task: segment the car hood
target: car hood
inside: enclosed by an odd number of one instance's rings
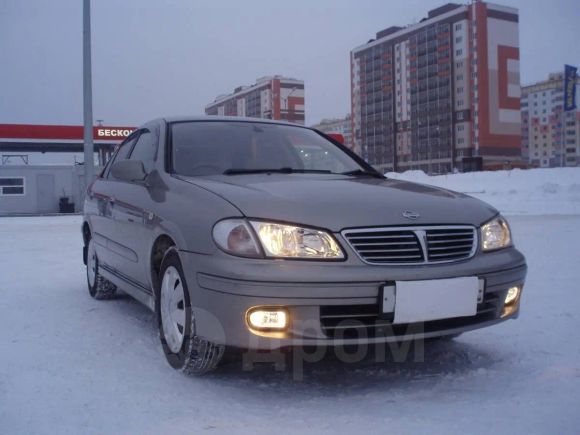
[[[247,174],[243,175],[203,177],[181,177],[185,181],[197,185],[220,196],[234,205],[247,217],[289,222],[328,229],[336,233],[346,228],[395,225],[468,224],[479,226],[493,217],[498,213],[493,207],[467,195],[425,185],[389,179],[310,174]],[[419,213],[419,217],[413,220],[402,216],[405,211]]]

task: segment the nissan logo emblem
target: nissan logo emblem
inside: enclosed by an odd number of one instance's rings
[[[416,212],[410,211],[404,211],[402,214],[402,216],[409,219],[414,220],[418,219],[420,216],[420,214]]]

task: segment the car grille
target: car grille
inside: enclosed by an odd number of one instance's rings
[[[475,241],[475,232],[474,228],[468,228],[440,229],[432,229],[426,230],[426,237],[428,257],[428,262],[456,260],[467,258],[471,256],[474,249]]]
[[[469,258],[474,254],[477,246],[476,228],[469,226],[440,226],[438,227],[418,227],[363,229],[347,230],[342,233],[345,238],[362,260],[371,264],[418,264],[448,262]]]
[[[320,322],[322,330],[328,338],[342,339],[368,337],[405,335],[412,332],[408,324],[393,325],[394,313],[379,314],[379,304],[367,304],[369,305],[329,306],[320,306]],[[482,302],[477,305],[477,314],[472,316],[422,322],[420,332],[432,332],[460,327],[497,318],[502,307],[500,293],[491,293],[485,295]]]

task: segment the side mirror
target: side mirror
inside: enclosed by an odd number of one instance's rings
[[[138,160],[119,160],[113,164],[111,168],[111,172],[114,178],[125,181],[132,182],[139,181],[143,181],[147,175],[144,169],[143,162]]]

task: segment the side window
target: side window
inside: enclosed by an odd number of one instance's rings
[[[120,145],[120,147],[116,154],[113,157],[107,167],[107,173],[106,178],[110,179],[114,178],[110,171],[111,166],[117,161],[123,160],[128,158],[128,155],[139,136],[138,133]]]
[[[154,168],[154,164],[156,157],[158,141],[154,134],[148,130],[145,130],[140,136],[129,158],[130,160],[142,160],[146,173],[150,173]]]

